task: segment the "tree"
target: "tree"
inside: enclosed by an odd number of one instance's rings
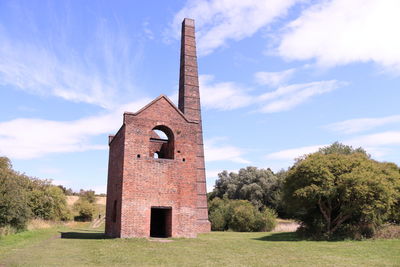
[[[80,192],[80,198],[87,200],[90,203],[94,203],[96,202],[96,198],[95,191],[91,190],[85,190],[81,189]]]
[[[46,220],[69,220],[71,217],[70,212],[67,205],[66,198],[64,194],[62,189],[58,186],[53,186],[49,180],[31,179],[31,190],[29,194],[29,205],[33,213],[34,217],[39,218]]]
[[[0,157],[0,227],[9,226],[16,228],[18,230],[24,229],[32,211],[29,209],[28,200],[27,184],[29,183],[29,179],[26,176],[17,174],[12,168],[11,163],[8,158]]]
[[[88,200],[80,199],[74,204],[74,208],[78,213],[79,214],[75,219],[79,221],[91,221],[94,217],[98,210],[96,205],[87,201]]]
[[[0,228],[5,227],[10,227],[17,230],[24,229],[29,219],[34,218],[40,218],[48,220],[66,220],[70,219],[70,213],[66,203],[66,199],[61,188],[51,185],[50,181],[33,178],[27,176],[19,173],[13,170],[10,160],[5,157],[0,157]]]
[[[341,235],[354,237],[371,236],[377,227],[387,220],[394,209],[399,204],[400,184],[400,177],[399,168],[393,163],[380,163],[369,158],[364,150],[353,148],[336,143],[329,147],[324,148],[314,154],[310,154],[298,160],[289,172],[284,185],[284,201],[289,213],[302,222],[302,231],[315,237],[333,238]]]
[[[215,187],[210,197],[211,200],[216,197],[223,198],[247,200],[251,202],[254,206],[260,210],[265,206],[277,208],[280,197],[281,180],[269,169],[259,169],[255,167],[241,168],[238,173],[224,171],[218,174],[218,178],[216,182]]]
[[[78,200],[74,205],[74,210],[78,212],[79,215],[75,218],[76,220],[87,221],[91,221],[95,215],[97,212],[98,214],[98,208],[96,204],[96,200],[95,191],[91,190],[87,190],[87,191],[81,189],[80,191],[80,195]]]

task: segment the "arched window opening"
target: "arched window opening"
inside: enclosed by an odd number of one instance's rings
[[[174,137],[172,132],[168,127],[164,126],[157,126],[152,129],[150,136],[150,146],[149,144],[150,150],[150,157],[155,158],[173,159],[174,157]]]

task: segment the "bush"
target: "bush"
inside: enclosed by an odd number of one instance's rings
[[[234,231],[247,232],[256,231],[263,227],[261,216],[257,216],[254,208],[250,202],[244,201],[240,201],[241,203],[237,202],[232,206],[234,206],[232,212],[231,219],[229,223],[229,228]]]
[[[316,153],[308,155],[297,161],[288,174],[284,187],[284,201],[289,213],[295,218],[301,221],[300,232],[317,239],[348,238],[356,238],[371,237],[379,226],[390,218],[399,203],[400,187],[400,175],[399,168],[393,163],[380,163],[371,159],[362,149],[353,150],[348,147],[336,143],[332,146],[321,150]]]
[[[66,197],[63,192],[61,188],[57,186],[51,185],[49,181],[45,180],[34,179],[31,186],[32,190],[29,195],[30,200],[29,205],[35,218],[40,218],[46,220],[67,220],[71,219],[71,214],[67,206]]]
[[[79,194],[81,199],[88,201],[90,203],[96,203],[96,198],[95,191],[91,190],[83,190],[81,189]]]
[[[266,208],[265,209],[262,213],[265,222],[265,228],[262,230],[268,232],[274,230],[277,224],[277,219],[276,221],[277,216],[276,212],[272,209]]]
[[[93,203],[91,203],[85,199],[80,198],[74,205],[74,210],[78,212],[78,216],[75,216],[75,220],[78,221],[92,221],[95,216],[98,212],[97,206]]]
[[[217,231],[230,230],[243,232],[266,231],[270,231],[276,226],[276,214],[271,210],[267,209],[261,212],[248,201],[244,200],[232,200],[215,198],[209,202],[209,217],[212,230],[219,230]]]

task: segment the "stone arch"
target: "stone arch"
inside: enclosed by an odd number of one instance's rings
[[[159,126],[154,127],[151,131],[149,142],[149,156],[153,158],[166,159],[174,159],[174,135],[171,129],[166,126],[162,125],[157,125]]]

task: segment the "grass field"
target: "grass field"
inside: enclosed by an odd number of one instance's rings
[[[376,240],[327,242],[317,241],[306,241],[297,239],[294,233],[250,233],[216,232],[201,235],[196,239],[173,239],[169,242],[162,242],[155,240],[150,241],[146,239],[105,239],[101,230],[82,227],[78,228],[54,228],[31,231],[5,237],[0,239],[0,266],[129,266],[133,265],[142,266],[280,266],[284,265],[297,266],[400,266],[400,240]],[[63,231],[63,238],[59,237]]]

